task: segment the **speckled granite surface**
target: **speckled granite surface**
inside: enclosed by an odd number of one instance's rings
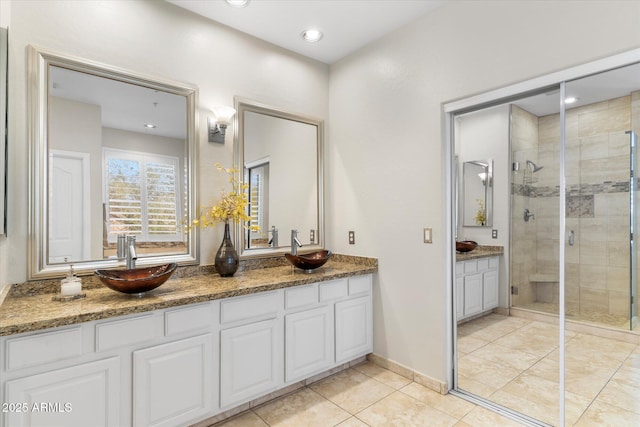
[[[464,253],[456,252],[456,261],[463,261],[485,257],[500,255],[504,254],[504,248],[501,246],[491,246],[479,245],[473,250],[469,252]]]
[[[32,283],[15,285],[16,291],[12,290],[0,306],[0,336],[4,336],[90,321],[230,297],[359,275],[377,272],[377,259],[335,255],[323,266],[309,274],[287,265],[270,266],[266,268],[257,268],[240,270],[232,278],[222,278],[209,267],[186,267],[178,272],[166,283],[141,297],[122,294],[111,290],[101,285],[95,286],[92,278],[83,278],[83,282],[89,282],[83,288],[87,295],[84,299],[66,302],[52,301],[52,284],[42,284],[41,290],[37,292]]]

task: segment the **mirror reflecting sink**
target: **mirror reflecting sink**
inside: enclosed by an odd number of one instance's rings
[[[102,283],[111,289],[119,292],[131,294],[140,294],[154,289],[158,287],[168,280],[178,266],[175,262],[156,266],[130,269],[113,269],[115,270],[102,269],[96,270],[95,273]]]
[[[315,252],[303,254],[295,255],[290,254],[292,253],[286,253],[284,254],[288,261],[294,266],[303,270],[308,273],[315,269],[320,267],[326,263],[331,256],[332,252],[328,250],[321,250]]]

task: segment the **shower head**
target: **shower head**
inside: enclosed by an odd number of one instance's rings
[[[537,172],[543,168],[543,166],[538,166],[533,162],[529,160],[527,160],[526,163],[531,169],[532,173],[533,173]]]

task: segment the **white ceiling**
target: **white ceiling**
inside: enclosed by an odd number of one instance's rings
[[[353,52],[431,11],[443,4],[447,0],[251,0],[246,8],[235,8],[230,6],[223,0],[167,0],[168,2],[238,30],[292,51],[328,64],[334,63]],[[304,41],[299,35],[311,26],[324,32],[324,37],[319,42],[311,43]]]

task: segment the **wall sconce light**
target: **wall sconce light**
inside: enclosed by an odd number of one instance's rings
[[[236,110],[230,107],[224,106],[213,108],[212,111],[215,117],[208,117],[208,142],[211,142],[224,144],[225,140],[226,130],[236,112]]]

